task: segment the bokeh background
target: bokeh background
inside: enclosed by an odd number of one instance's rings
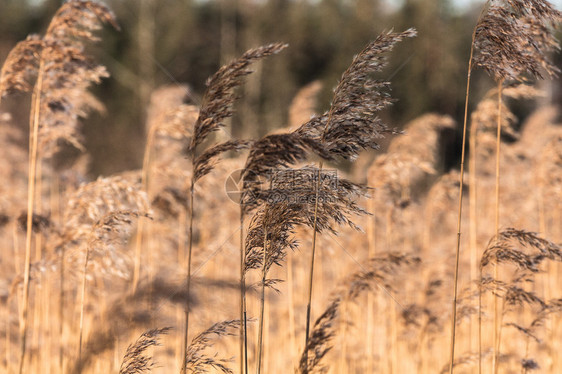
[[[408,121],[426,112],[436,112],[450,115],[461,123],[471,34],[482,3],[470,0],[133,0],[106,0],[120,22],[121,32],[106,28],[102,34],[102,40],[91,52],[97,61],[108,67],[112,76],[94,89],[107,108],[104,114],[93,114],[83,123],[87,149],[91,155],[90,173],[92,177],[140,167],[145,139],[145,120],[151,92],[160,85],[185,83],[190,86],[195,103],[204,91],[206,79],[224,63],[253,47],[273,41],[283,41],[291,46],[281,54],[258,67],[245,85],[231,126],[234,137],[256,137],[287,124],[289,103],[300,88],[316,80],[322,83],[318,104],[320,111],[328,107],[332,90],[353,56],[369,41],[385,30],[415,27],[419,33],[417,40],[400,44],[392,55],[390,64],[380,79],[391,79],[396,104],[382,115],[392,126],[400,128]],[[0,61],[4,60],[10,49],[30,33],[44,33],[49,21],[61,4],[61,0],[0,0]],[[21,113],[22,118],[16,118],[25,130],[27,126],[26,109],[28,104],[26,95],[5,100],[12,113]],[[540,83],[550,95],[543,101],[562,104],[561,79]],[[493,82],[477,71],[474,75],[473,106]],[[451,165],[455,164],[459,152],[453,146],[446,158]],[[521,119],[533,108],[516,108]],[[558,55],[553,58],[561,65],[562,57]],[[554,2],[560,10],[562,1]]]

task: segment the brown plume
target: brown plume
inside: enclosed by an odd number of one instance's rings
[[[166,334],[172,328],[167,327],[163,328],[159,328],[146,331],[138,338],[136,342],[132,344],[128,347],[120,367],[119,374],[140,374],[146,372],[150,372],[154,364],[152,357],[145,352],[151,347],[160,345],[158,341],[160,335]]]
[[[36,35],[29,35],[27,39],[18,43],[9,53],[4,63],[0,72],[0,98],[11,93],[16,91],[25,92],[31,91],[37,72],[39,56],[42,46],[42,42],[40,36]]]
[[[305,137],[319,139],[324,143],[326,150],[335,156],[354,160],[362,149],[373,148],[378,148],[377,140],[388,133],[396,133],[396,131],[386,126],[376,113],[392,103],[388,90],[391,83],[373,79],[372,74],[379,72],[387,65],[385,54],[391,51],[395,44],[406,38],[413,37],[417,34],[413,28],[400,33],[387,32],[382,34],[375,40],[367,45],[353,60],[351,64],[344,73],[335,91],[329,111],[322,116],[313,118],[302,126],[297,131]]]
[[[90,110],[103,111],[103,106],[87,89],[93,84],[99,84],[102,78],[110,76],[104,66],[95,64],[85,52],[84,42],[96,42],[100,40],[93,34],[101,28],[101,23],[108,23],[118,29],[114,15],[108,7],[98,1],[72,0],[63,4],[53,18],[42,41],[43,47],[39,61],[39,75],[37,87],[40,98],[40,110],[39,146],[44,157],[50,157],[58,151],[61,139],[79,149],[83,149],[78,123],[79,118],[87,116]]]
[[[559,68],[550,62],[547,55],[551,51],[559,49],[559,45],[553,34],[552,28],[562,19],[560,14],[547,0],[506,0],[502,1],[493,1],[476,27],[475,38],[475,45],[477,52],[474,58],[475,63],[493,76],[496,81],[507,80],[524,80],[523,75],[527,73],[537,78],[543,78],[543,75],[554,76],[559,72]]]
[[[227,365],[230,360],[226,359],[218,358],[216,354],[210,355],[205,351],[213,345],[211,341],[212,336],[220,337],[224,336],[233,335],[233,331],[239,328],[240,324],[240,320],[229,320],[216,323],[209,328],[198,335],[192,340],[187,350],[186,368],[188,373],[205,373],[211,368],[227,374],[232,374],[233,372]]]
[[[279,52],[287,47],[287,44],[275,43],[249,50],[239,58],[228,64],[220,68],[207,82],[207,89],[203,97],[198,120],[195,124],[192,138],[186,152],[193,154],[198,145],[202,143],[210,133],[217,131],[225,125],[223,121],[227,118],[231,117],[233,113],[233,107],[236,97],[233,91],[237,87],[242,84],[242,78],[251,73],[248,67],[253,63],[265,57]]]

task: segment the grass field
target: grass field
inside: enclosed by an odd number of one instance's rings
[[[476,23],[467,70],[484,69],[494,86],[483,98],[472,97],[467,84],[467,99],[478,103],[462,124],[447,116],[429,112],[405,125],[402,133],[378,116],[391,104],[390,82],[378,80],[396,43],[416,43],[416,30],[384,32],[353,57],[335,89],[329,110],[317,113],[318,81],[302,88],[288,109],[290,124],[260,139],[232,139],[228,126],[245,79],[259,63],[266,64],[279,53],[292,53],[283,42],[252,48],[210,77],[200,100],[194,101],[187,87],[177,84],[155,89],[148,107],[143,168],[87,180],[88,153],[84,146],[79,123],[93,111],[104,111],[104,104],[88,90],[111,76],[86,53],[89,44],[104,45],[95,35],[101,27],[119,27],[111,10],[98,1],[72,0],[61,6],[43,35],[33,35],[16,45],[3,63],[0,78],[0,100],[14,97],[29,102],[29,113],[11,113],[0,105],[0,301],[0,366],[5,373],[243,373],[501,373],[561,373],[562,312],[562,130],[560,108],[547,105],[549,94],[534,78],[550,79],[560,71],[548,58],[560,48],[552,33],[562,16],[544,0],[488,1]],[[459,132],[463,138],[460,163],[451,167],[445,158]],[[13,118],[29,115],[29,131],[14,125]],[[516,115],[522,106],[533,109],[522,119]]]

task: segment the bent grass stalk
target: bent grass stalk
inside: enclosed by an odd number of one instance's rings
[[[360,150],[370,147],[377,148],[376,138],[382,137],[384,133],[393,133],[373,114],[391,103],[389,98],[382,94],[389,83],[376,81],[370,77],[373,73],[378,72],[386,65],[384,54],[392,50],[395,44],[406,38],[413,37],[417,32],[413,29],[409,29],[401,33],[383,33],[374,41],[370,43],[355,57],[350,65],[343,74],[335,90],[331,105],[321,129],[321,135],[320,144],[325,145],[331,142],[341,142],[346,144],[332,144],[327,147],[331,157],[341,157],[345,159],[352,159],[357,156]],[[315,207],[314,211],[312,248],[308,290],[307,317],[305,333],[307,341],[310,328],[311,301],[318,217],[318,202],[321,173],[324,161],[320,161],[318,176],[315,194]],[[306,358],[304,364],[304,373],[308,372]],[[343,122],[349,122],[344,126],[339,126]]]

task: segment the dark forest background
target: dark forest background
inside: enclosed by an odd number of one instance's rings
[[[151,92],[157,87],[167,84],[185,83],[190,86],[195,100],[203,93],[206,79],[224,63],[253,47],[275,41],[287,42],[290,47],[279,55],[265,60],[245,84],[232,125],[232,134],[237,137],[256,137],[287,124],[289,103],[302,86],[319,79],[323,84],[317,110],[328,108],[331,93],[341,74],[364,45],[383,31],[391,29],[398,31],[414,26],[418,31],[418,37],[400,44],[392,54],[390,64],[380,79],[390,79],[396,103],[382,115],[389,124],[400,128],[408,121],[424,113],[433,111],[453,116],[458,122],[462,122],[467,65],[471,36],[481,5],[477,4],[461,11],[449,0],[406,0],[390,7],[393,1],[371,0],[127,0],[106,0],[119,20],[121,32],[106,28],[101,33],[102,41],[90,51],[99,62],[106,65],[112,76],[94,89],[107,108],[106,114],[94,114],[84,122],[87,149],[92,155],[91,172],[92,176],[140,167],[142,160],[145,132],[145,118]],[[53,15],[61,4],[61,0],[0,0],[0,62],[14,45],[31,33],[43,33]],[[25,95],[5,100],[22,127],[26,126],[29,100]],[[472,108],[493,83],[480,71],[474,75],[474,90],[471,96]],[[539,83],[551,93],[547,100],[561,104],[560,81]],[[518,114],[523,116],[533,108],[518,109]],[[561,65],[562,60],[559,54],[555,59]]]

